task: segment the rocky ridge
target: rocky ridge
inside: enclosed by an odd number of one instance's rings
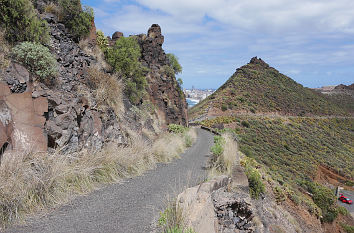
[[[97,100],[91,95],[93,91],[88,82],[88,68],[98,65],[97,58],[84,52],[75,41],[63,24],[59,22],[56,16],[45,12],[42,16],[47,22],[50,28],[51,41],[48,46],[57,59],[59,75],[53,80],[42,83],[38,81],[21,65],[13,61],[7,69],[1,71],[0,88],[3,92],[0,96],[0,141],[1,155],[5,150],[14,149],[29,148],[24,145],[32,144],[31,150],[38,151],[45,151],[59,147],[66,151],[76,151],[86,148],[98,150],[107,142],[114,141],[121,144],[128,141],[126,130],[130,130],[139,134],[144,126],[154,132],[152,119],[143,125],[131,110],[132,106],[129,101],[124,100],[125,109],[119,120],[112,108],[108,107],[104,112],[97,108]],[[184,98],[177,89],[177,84],[174,76],[169,76],[161,73],[161,67],[169,63],[162,48],[163,38],[159,25],[154,25],[150,28],[147,36],[139,35],[139,42],[142,47],[143,54],[141,61],[151,70],[148,75],[148,93],[150,101],[156,105],[160,122],[154,123],[162,128],[171,123],[187,124],[186,104]],[[95,43],[94,32],[90,32],[90,46]],[[115,33],[114,41],[124,34]],[[14,102],[20,106],[11,106],[11,99],[16,99]],[[30,105],[31,107],[19,109],[26,105]]]
[[[147,76],[148,84],[148,93],[153,104],[157,106],[161,114],[164,115],[164,120],[166,124],[175,123],[186,125],[188,124],[187,105],[184,94],[180,88],[174,76],[164,71],[165,66],[169,66],[169,61],[162,47],[164,41],[164,37],[161,33],[160,25],[154,24],[149,29],[147,35],[143,34],[138,35],[138,41],[142,49],[142,56],[141,60],[144,66],[148,67],[150,71]]]

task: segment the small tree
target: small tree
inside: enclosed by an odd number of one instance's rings
[[[96,42],[99,47],[100,47],[103,52],[105,52],[107,49],[108,44],[108,40],[107,38],[102,31],[98,30],[96,33]]]
[[[59,5],[61,10],[60,17],[63,22],[68,28],[71,32],[74,37],[74,39],[78,41],[88,35],[91,29],[94,18],[94,13],[92,8],[87,6],[86,5],[83,9],[80,0],[60,0]]]
[[[182,72],[182,67],[179,63],[178,61],[178,57],[171,53],[167,53],[169,54],[166,54],[168,59],[170,63],[170,65],[173,69],[175,74],[178,74]]]
[[[180,78],[178,78],[177,81],[180,87],[183,85],[183,80]]]
[[[141,56],[141,50],[139,45],[135,37],[123,37],[118,39],[113,47],[114,48],[108,48],[105,52],[107,62],[111,65],[114,72],[119,72],[124,76],[126,80],[126,84],[125,91],[128,96],[130,100],[133,104],[138,104],[141,100],[145,93],[145,88],[147,84],[146,79],[144,75],[146,71],[139,61],[139,59]]]
[[[49,40],[49,31],[46,22],[38,17],[31,1],[29,0],[0,0],[0,26],[5,29],[5,37],[9,42],[13,43],[17,42],[28,41],[42,43],[47,43]]]

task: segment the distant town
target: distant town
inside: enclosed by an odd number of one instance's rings
[[[191,89],[184,89],[184,92],[186,96],[187,104],[188,102],[188,107],[192,107],[197,104],[201,101],[206,98],[210,95],[215,92],[215,89],[197,89],[193,88]]]

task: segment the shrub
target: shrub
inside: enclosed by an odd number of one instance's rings
[[[350,233],[354,233],[354,226],[351,226],[344,223],[340,223],[340,226],[343,228],[345,232]]]
[[[15,59],[19,62],[26,66],[32,73],[39,77],[42,81],[49,77],[54,78],[57,73],[56,59],[54,57],[50,52],[48,48],[40,44],[29,42],[24,42],[12,48],[12,53]]]
[[[331,208],[327,210],[323,215],[322,221],[324,222],[328,222],[330,223],[334,221],[336,219],[338,215],[338,210],[335,208]]]
[[[222,111],[226,111],[228,108],[227,104],[223,103],[221,107],[221,109]]]
[[[336,197],[330,189],[320,184],[311,182],[312,181],[306,181],[304,184],[307,188],[309,192],[313,194],[312,198],[316,205],[320,208],[321,208],[323,214],[323,218],[322,221],[325,222],[333,222],[333,221],[338,215],[338,211],[334,206],[334,205],[336,201]]]
[[[128,96],[129,100],[134,104],[138,104],[144,96],[145,94],[145,87],[147,84],[146,78],[142,75],[140,76],[136,76],[130,79],[126,80],[125,91]]]
[[[60,0],[59,4],[61,9],[61,17],[60,17],[66,26],[70,31],[76,41],[78,41],[88,35],[91,29],[94,18],[94,13],[92,8],[87,6],[82,8],[80,0]]]
[[[241,122],[241,125],[247,128],[251,127],[250,126],[249,122],[244,120]]]
[[[278,204],[286,200],[286,196],[284,191],[281,187],[277,186],[273,188],[273,192],[275,196],[276,201]]]
[[[89,85],[95,90],[93,91],[99,110],[106,111],[106,106],[111,107],[115,112],[117,116],[123,107],[122,95],[123,91],[123,86],[120,80],[114,75],[107,74],[100,70],[96,68],[89,68],[88,71]]]
[[[99,47],[100,47],[103,52],[106,51],[106,50],[108,46],[108,40],[107,38],[102,31],[98,30],[96,33],[96,42]]]
[[[41,43],[47,43],[49,40],[49,31],[46,22],[43,20],[39,19],[31,1],[29,0],[0,0],[0,26],[5,29],[5,38],[11,43],[26,41],[36,42]]]
[[[178,61],[178,57],[171,53],[167,53],[169,54],[166,54],[169,61],[171,67],[173,68],[174,74],[178,74],[182,72],[182,67]]]
[[[147,82],[144,74],[146,71],[139,61],[139,59],[141,56],[141,50],[139,45],[135,37],[129,37],[127,38],[123,37],[118,39],[113,47],[106,50],[106,60],[111,66],[114,72],[118,72],[122,74],[126,81],[126,87],[125,91],[128,97],[133,104],[138,104],[141,100],[145,93],[145,89]]]
[[[219,156],[223,153],[224,150],[223,145],[219,144],[215,144],[211,147],[211,151],[214,155]]]
[[[349,215],[349,211],[344,207],[342,206],[338,206],[337,209],[339,213],[345,216],[348,216]]]
[[[261,175],[260,174],[256,169],[251,167],[247,167],[246,170],[246,175],[248,179],[250,191],[250,194],[252,198],[258,199],[261,194],[265,192],[265,187],[261,179]]]
[[[354,181],[347,180],[347,182],[346,180],[344,184],[348,186],[354,186]]]
[[[191,147],[193,143],[193,142],[192,138],[188,135],[186,135],[185,138],[185,143],[186,147]]]
[[[59,8],[55,3],[51,2],[45,6],[44,10],[46,13],[50,13],[55,15],[59,17],[59,13],[60,9]]]
[[[174,124],[170,124],[169,126],[168,124],[168,131],[175,134],[182,133],[184,133],[185,132],[187,128],[181,125]]]

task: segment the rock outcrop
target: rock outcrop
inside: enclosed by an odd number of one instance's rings
[[[1,73],[1,75],[5,81],[0,82],[0,155],[7,149],[26,151],[39,151],[43,152],[47,150],[47,138],[44,129],[45,119],[44,115],[48,110],[48,101],[45,97],[32,98],[31,89],[29,79],[29,74],[24,67],[13,62],[6,71]]]
[[[188,125],[187,104],[184,95],[179,86],[173,74],[172,75],[165,71],[165,67],[169,65],[169,61],[162,47],[164,41],[164,37],[161,33],[160,25],[154,24],[149,29],[147,35],[144,34],[138,35],[138,41],[142,49],[142,56],[141,61],[144,66],[148,67],[150,71],[147,76],[148,86],[147,90],[150,97],[150,101],[157,107],[164,119],[162,119],[166,124],[175,123],[184,125]]]
[[[104,142],[113,141],[124,143],[124,137],[118,121],[112,109],[108,108],[107,112],[100,112],[95,106],[95,99],[90,99],[82,90],[93,91],[87,86],[88,78],[87,69],[97,62],[95,58],[87,54],[75,43],[63,24],[57,22],[56,15],[46,14],[43,18],[47,21],[50,28],[51,38],[50,48],[57,60],[59,74],[53,81],[46,80],[45,84],[32,79],[31,75],[23,66],[13,63],[5,70],[0,70],[2,81],[1,86],[0,111],[1,115],[0,136],[0,148],[40,151],[46,151],[47,147],[52,148],[60,147],[67,151],[77,151],[84,147],[96,150],[101,148]]]
[[[154,131],[154,125],[164,128],[170,123],[187,124],[187,106],[183,93],[180,89],[173,74],[163,73],[163,67],[170,64],[162,48],[164,38],[158,25],[153,25],[149,30],[147,35],[138,35],[138,41],[142,48],[141,62],[151,71],[147,74],[148,85],[147,91],[149,96],[148,100],[157,106],[157,113],[160,123],[155,123],[150,120],[142,124],[130,110],[133,106],[125,101],[125,111],[118,120],[113,108],[107,107],[104,111],[97,107],[97,101],[92,94],[94,90],[90,87],[88,69],[98,63],[95,57],[88,54],[83,51],[63,24],[59,22],[56,15],[42,12],[41,8],[43,1],[39,1],[37,5],[42,13],[42,18],[46,20],[50,29],[51,40],[49,46],[52,53],[56,57],[58,69],[58,75],[55,79],[47,80],[43,82],[38,81],[28,72],[26,68],[14,62],[5,70],[0,70],[1,77],[0,110],[0,153],[6,149],[31,149],[35,151],[45,151],[49,148],[61,147],[63,151],[77,151],[85,147],[96,150],[101,148],[105,142],[113,141],[120,143],[127,143],[126,130],[135,131],[138,135],[144,128]],[[95,41],[95,33],[91,31],[88,39],[90,47]],[[112,43],[121,37],[124,33],[116,32],[112,38]],[[125,130],[120,126],[124,125]]]
[[[185,218],[185,224],[196,232],[199,233],[234,232],[254,232],[254,225],[252,222],[254,210],[251,206],[251,200],[247,192],[242,191],[235,193],[228,192],[227,190],[231,180],[226,176],[220,176],[210,181],[202,183],[202,184],[185,190],[185,191],[178,195],[176,204],[182,211]]]

